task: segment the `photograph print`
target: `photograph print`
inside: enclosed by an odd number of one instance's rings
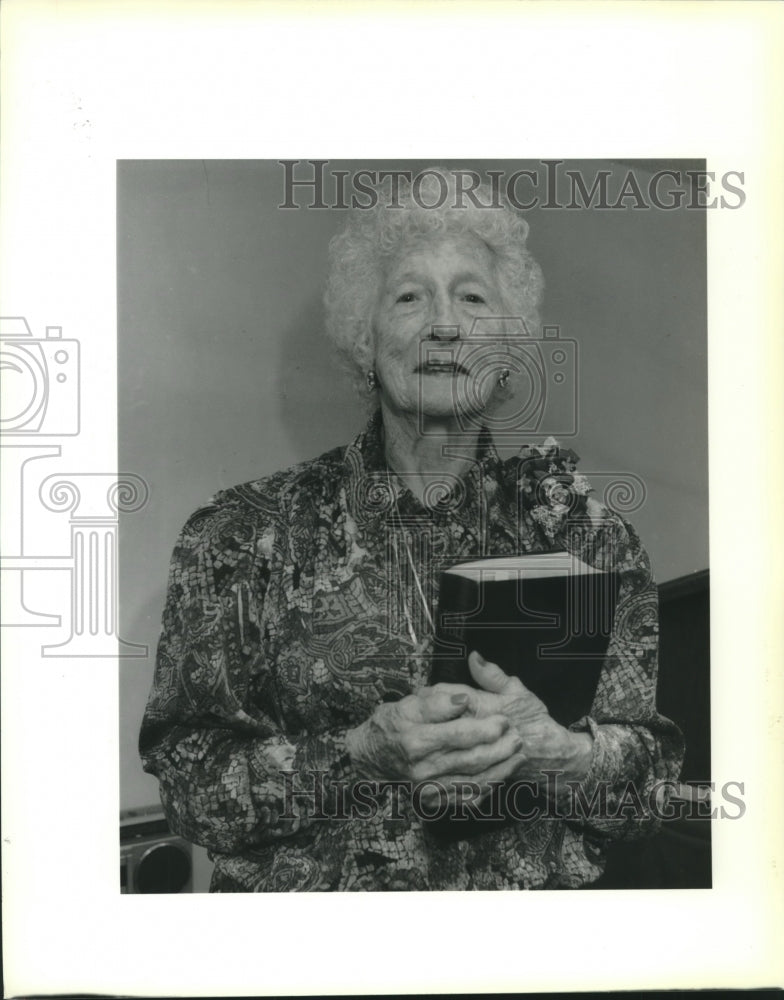
[[[117,172],[119,466],[144,481],[145,509],[119,518],[120,633],[138,654],[120,659],[120,888],[127,893],[711,888],[710,811],[737,819],[745,810],[737,788],[711,786],[710,751],[706,225],[709,213],[733,211],[746,200],[740,175],[707,173],[705,160],[118,160]]]

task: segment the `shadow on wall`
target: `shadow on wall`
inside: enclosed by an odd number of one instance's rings
[[[122,662],[130,666],[136,665],[137,669],[143,669],[140,665],[144,663],[144,659],[154,664],[164,607],[166,598],[166,580],[155,580],[155,586],[151,588],[145,603],[136,613],[132,619],[123,623],[122,638],[128,642],[138,644],[146,644],[148,648],[147,657],[139,660],[129,659]],[[138,721],[141,725],[141,714]]]
[[[156,653],[165,601],[165,577],[162,581],[157,580],[141,606],[122,625],[121,635],[129,641],[148,645],[147,657],[120,659],[119,665],[120,707],[120,796],[123,807],[155,804],[160,800],[157,779],[143,772],[138,751],[138,736],[153,677]]]
[[[341,370],[330,343],[324,333],[324,316],[320,293],[309,295],[293,322],[283,331],[276,381],[280,411],[280,425],[290,444],[292,453],[308,458],[316,456],[333,447],[348,444],[364,426],[369,417],[364,402],[355,392],[347,377]],[[323,416],[330,413],[330,419],[325,421]]]

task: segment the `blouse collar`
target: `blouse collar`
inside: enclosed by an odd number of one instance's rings
[[[459,522],[470,532],[473,526],[486,523],[488,500],[492,503],[495,520],[505,521],[505,506],[512,501],[517,521],[526,510],[552,542],[561,531],[568,513],[597,518],[605,509],[588,495],[594,492],[585,477],[575,472],[579,457],[571,450],[562,448],[554,438],[547,438],[543,445],[524,445],[516,456],[502,461],[486,426],[480,431],[476,460],[464,477],[445,477],[444,485],[432,495],[432,502],[425,506],[388,467],[384,453],[382,416],[379,409],[345,452],[347,507],[357,523],[366,525],[398,516]]]
[[[503,478],[503,465],[488,429],[484,427],[480,430],[476,460],[464,477],[444,475],[443,484],[436,484],[431,489],[431,502],[426,505],[407,487],[404,477],[391,471],[386,461],[382,415],[379,409],[373,414],[364,430],[346,448],[344,459],[346,474],[345,482],[349,508],[353,517],[361,523],[389,517],[394,511],[407,516],[455,517],[472,521],[475,517],[474,506],[488,479],[498,482]]]

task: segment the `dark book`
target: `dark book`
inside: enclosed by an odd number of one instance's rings
[[[431,683],[448,682],[476,686],[469,671],[467,656],[473,649],[518,679],[544,702],[553,719],[566,727],[590,712],[613,627],[619,580],[618,573],[600,571],[564,551],[484,559],[458,564],[441,573],[435,638],[431,669]],[[508,813],[508,804],[473,818],[444,815],[426,822],[429,836],[444,840],[469,838],[524,815],[533,815],[547,806],[543,788],[517,788],[514,792],[514,814]]]
[[[553,552],[528,555],[490,558],[455,565],[441,573],[431,683],[448,682],[475,685],[467,665],[468,653],[474,650],[520,680],[543,701],[554,719],[566,727],[590,711],[612,630],[618,590],[618,574],[595,569],[568,552]]]

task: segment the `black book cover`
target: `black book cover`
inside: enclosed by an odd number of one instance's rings
[[[589,712],[610,638],[617,597],[618,574],[598,571],[567,552],[554,552],[512,557],[498,557],[459,564],[441,573],[435,638],[430,682],[462,683],[474,686],[466,659],[472,649],[519,679],[544,702],[553,718],[565,727]]]
[[[567,552],[556,552],[508,557],[497,557],[459,564],[441,573],[435,638],[431,669],[431,683],[446,682],[476,686],[468,669],[467,656],[473,649],[518,679],[544,702],[554,720],[566,727],[590,712],[610,638],[617,601],[618,575],[593,568]],[[454,819],[447,816],[427,823],[431,835],[443,839],[470,837],[508,818],[502,814],[492,819]],[[514,795],[517,810],[544,809],[545,796],[521,787]]]

